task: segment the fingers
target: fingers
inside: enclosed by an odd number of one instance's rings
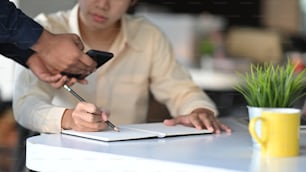
[[[84,46],[79,37],[75,34],[67,34],[67,36],[71,36],[71,39],[80,51],[75,51],[77,52],[76,54],[72,54],[70,58],[71,60],[67,70],[64,71],[72,73],[77,74],[86,74],[91,73],[96,70],[97,63],[95,61],[82,51],[84,48]],[[76,62],[74,57],[78,57],[78,59]]]
[[[221,131],[231,132],[231,129],[226,125],[222,123],[211,113],[210,113],[201,112],[197,114],[198,117],[204,126],[205,127],[209,130],[212,131],[217,134],[221,133]]]
[[[103,112],[100,110],[94,105],[90,103],[83,102],[79,102],[72,114],[72,118],[74,122],[74,124],[73,129],[79,131],[100,131],[106,128],[108,127],[104,121],[108,119],[108,114],[105,112]]]
[[[59,34],[55,35],[48,32],[44,30],[45,36],[41,39],[45,39],[48,43],[35,46],[37,53],[35,53],[28,59],[27,64],[29,67],[38,78],[43,81],[50,84],[53,88],[58,88],[62,86],[64,78],[58,73],[65,72],[74,74],[87,75],[91,73],[96,70],[96,62],[81,50],[84,48],[82,43],[77,35],[73,34]],[[73,80],[68,84],[72,85],[77,82],[83,84],[87,84],[87,80],[81,80],[79,81]]]
[[[90,73],[96,69],[96,62],[89,57],[88,55],[83,52],[84,47],[79,37],[75,34],[57,34],[52,36],[53,41],[49,41],[49,45],[43,49],[44,51],[40,54],[42,54],[42,58],[46,66],[54,68],[61,72],[65,72],[75,74],[86,74]]]
[[[59,88],[63,86],[65,83],[66,77],[65,76],[61,76],[59,79],[55,80],[52,81],[54,82],[49,82],[50,85],[55,88]]]
[[[196,128],[202,130],[200,129],[206,128],[211,131],[213,131],[213,127],[212,129],[209,119],[205,118],[199,118],[201,117],[197,114],[192,115],[190,116],[190,120],[193,126]]]
[[[183,116],[179,116],[172,119],[165,119],[163,122],[165,125],[170,126],[178,125],[179,124],[192,127],[194,126],[190,121],[190,116],[186,115],[185,116],[181,115]]]
[[[69,65],[65,66],[65,70],[61,71],[62,72],[69,73],[75,75],[77,75],[86,76],[90,74],[96,70],[97,63],[89,57],[89,56],[82,52],[79,52],[81,53],[77,56],[79,57],[77,60],[71,59],[69,63]]]
[[[216,118],[212,112],[205,109],[199,109],[201,110],[196,110],[191,113],[188,115],[183,115],[173,118],[175,119],[170,119],[164,120],[164,124],[170,126],[181,124],[187,126],[195,127],[195,128],[200,130],[202,129],[206,129],[213,132],[217,134],[221,133],[221,131],[230,132],[231,132],[231,128],[226,125],[222,123]]]
[[[84,46],[80,38],[75,34],[70,34],[72,35],[72,39],[79,49],[82,50],[84,49]]]
[[[177,123],[177,118],[173,118],[175,119],[166,119],[162,122],[166,125],[169,126],[175,126],[178,122]]]
[[[59,74],[54,75],[50,75],[46,73],[41,80],[46,82],[50,84],[53,88],[57,88],[57,89],[62,87],[62,86],[66,84],[70,86],[74,85],[76,82],[80,82],[77,79],[73,78],[69,79],[67,76],[63,76]],[[85,81],[82,80],[83,83],[80,84],[87,84],[87,83],[86,79]]]
[[[77,131],[92,132],[101,131],[107,128],[107,127],[106,123],[102,122],[96,122],[96,123],[84,121],[79,121],[76,123],[76,127],[72,129]]]
[[[232,131],[230,127],[222,123],[220,123],[220,125],[221,129],[229,133]]]
[[[86,66],[87,66],[88,69],[86,70],[90,73],[91,73],[95,71],[97,66],[97,63],[89,56],[85,53],[84,52],[80,58],[80,62]]]
[[[77,82],[81,84],[86,85],[88,84],[88,81],[84,79],[82,80],[77,80]]]
[[[83,65],[87,66],[87,71],[90,73],[94,72],[96,69],[97,63],[89,56],[85,53],[83,53],[80,58],[80,63],[85,64]],[[74,41],[77,46],[80,50],[84,50],[84,46],[81,40],[80,41],[80,37],[75,34],[72,34],[73,38]]]
[[[108,119],[109,114],[107,112],[103,111],[102,112],[101,116],[103,121],[107,121]]]
[[[76,128],[75,126],[74,130],[83,131],[100,131],[106,128],[107,128],[107,126],[102,120],[96,121],[95,122],[93,121],[87,122],[89,121],[81,120],[77,120],[76,123]],[[91,114],[91,116],[97,116],[99,115],[95,115]],[[101,117],[99,118],[101,119]]]
[[[64,77],[56,71],[50,70],[44,65],[37,54],[35,53],[28,59],[27,64],[31,70],[40,80],[50,84],[52,87],[56,88],[60,88],[64,83],[65,77]]]
[[[78,81],[74,78],[70,78],[66,76],[65,75],[66,80],[65,78],[65,85],[72,86],[73,84],[77,82]]]
[[[219,122],[215,117],[214,115],[199,114],[199,119],[200,117],[201,121],[203,121],[204,126],[210,131],[214,131],[216,133],[220,133],[221,131],[219,124]]]
[[[53,75],[49,73],[40,73],[36,75],[39,79],[49,84],[53,87],[55,88],[59,88],[64,84],[64,80],[62,76],[59,74],[57,74]]]
[[[88,84],[88,81],[86,80],[78,80],[75,78],[68,78],[67,76],[63,76],[59,74],[58,74],[54,76],[47,76],[42,79],[44,81],[48,83],[54,88],[61,88],[63,85],[68,84],[66,85],[71,86],[78,82],[79,83],[84,85]]]

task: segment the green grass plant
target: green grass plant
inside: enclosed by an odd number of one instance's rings
[[[245,75],[238,74],[244,79],[244,84],[235,86],[235,90],[242,94],[246,101],[248,106],[257,107],[293,107],[295,102],[296,102],[301,98],[306,95],[305,88],[306,90],[306,69],[305,69],[298,73],[295,73],[295,66],[289,61],[284,65],[275,65],[271,63],[259,64],[251,64],[250,71],[245,73]]]

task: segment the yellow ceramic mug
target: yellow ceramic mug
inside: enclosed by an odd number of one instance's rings
[[[273,157],[282,157],[299,156],[299,140],[300,132],[299,134],[300,118],[301,112],[299,109],[287,108],[274,108],[272,109],[264,109],[259,117],[256,117],[251,120],[249,124],[249,130],[251,135],[261,146],[261,152],[266,155]],[[261,131],[262,136],[260,138],[255,130],[255,124],[259,121],[261,121],[262,128]]]

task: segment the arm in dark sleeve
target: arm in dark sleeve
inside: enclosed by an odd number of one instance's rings
[[[26,64],[27,61],[30,56],[36,52],[31,49],[21,49],[15,45],[13,44],[0,43],[0,54],[4,55],[6,57],[10,58],[27,68],[29,67]]]
[[[43,31],[43,27],[36,22],[31,18],[25,14],[12,3],[7,0],[0,0],[0,43],[9,43],[14,44],[18,47],[22,49],[27,49],[31,47],[39,38]]]

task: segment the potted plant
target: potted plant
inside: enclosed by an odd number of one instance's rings
[[[305,69],[298,73],[295,73],[295,66],[289,61],[283,66],[279,65],[275,65],[271,63],[266,63],[263,65],[257,65],[251,64],[251,70],[241,77],[244,79],[244,85],[239,85],[235,87],[236,91],[242,94],[246,101],[248,106],[255,107],[291,107],[302,97],[306,94],[305,90],[306,88],[306,71]]]
[[[293,107],[298,100],[306,95],[306,70],[304,69],[297,73],[295,72],[296,66],[292,64],[289,59],[285,65],[269,63],[262,64],[251,64],[250,71],[245,73],[245,75],[239,75],[244,79],[244,84],[235,86],[235,90],[242,94],[246,101],[249,115],[249,119],[260,115],[263,108],[284,108]],[[257,124],[257,130],[260,134],[260,124]],[[254,143],[254,147],[259,147],[258,144]]]
[[[214,46],[213,42],[208,38],[204,38],[199,44],[199,52],[201,57],[200,58],[200,66],[203,70],[204,69],[208,70],[213,68],[213,62]]]

